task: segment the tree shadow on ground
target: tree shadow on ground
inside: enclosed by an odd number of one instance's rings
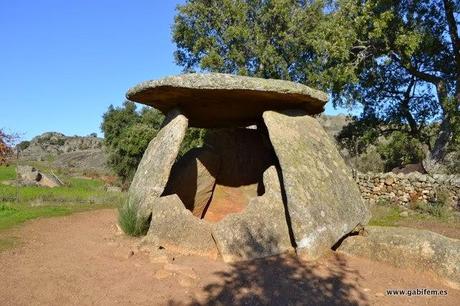
[[[368,301],[361,289],[358,281],[362,278],[359,273],[348,266],[343,255],[334,253],[331,257],[321,263],[304,261],[293,255],[282,255],[263,258],[249,261],[230,264],[229,269],[214,273],[220,280],[196,290],[202,290],[199,300],[195,299],[188,305],[368,305]],[[174,301],[170,301],[168,305],[183,305]]]

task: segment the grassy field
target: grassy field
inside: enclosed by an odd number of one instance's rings
[[[118,207],[124,199],[124,193],[110,193],[106,192],[102,181],[94,179],[78,178],[69,177],[64,179],[65,185],[60,187],[50,188],[34,186],[26,186],[17,188],[16,186],[2,184],[2,182],[14,180],[16,177],[15,168],[11,166],[10,167],[0,166],[0,231],[32,219],[40,217],[48,217],[68,215],[72,213],[95,209],[111,207]],[[4,241],[0,245],[11,244]]]

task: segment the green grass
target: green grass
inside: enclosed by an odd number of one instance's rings
[[[62,176],[65,185],[60,187],[50,188],[34,186],[22,186],[18,188],[15,186],[1,184],[1,181],[13,180],[16,179],[15,167],[0,166],[0,232],[28,221],[37,218],[64,216],[77,212],[81,212],[95,209],[120,207],[120,204],[125,201],[125,194],[121,193],[109,193],[105,191],[104,184],[101,180],[68,177]],[[0,251],[13,247],[20,241],[14,237],[8,237],[2,234],[0,237]],[[17,200],[17,192],[20,196]]]
[[[19,202],[30,202],[81,203],[100,203],[108,196],[112,197],[115,195],[108,195],[104,188],[103,182],[99,180],[75,178],[68,178],[66,181],[66,185],[54,188],[50,188],[35,186],[28,186],[20,187],[18,192]],[[0,202],[12,202],[17,201],[17,188],[14,186],[0,184]]]
[[[402,217],[400,216],[400,212],[401,212],[399,208],[394,206],[388,206],[376,205],[376,206],[372,208],[372,217],[370,221],[369,220],[369,225],[374,226],[396,226],[396,224]]]
[[[13,166],[0,166],[0,181],[10,180],[14,180],[16,178],[16,174],[15,167]]]
[[[108,205],[82,205],[78,204],[61,206],[46,206],[32,207],[26,204],[2,203],[0,206],[0,231],[7,229],[32,219],[43,217],[48,217],[65,216],[77,212],[81,212],[91,210],[98,208],[103,208],[114,207],[114,205],[106,204]]]
[[[118,222],[121,228],[125,234],[136,237],[142,236],[146,234],[149,228],[149,224],[148,220],[140,220],[138,217],[138,206],[131,204],[128,201],[123,205],[118,208]]]

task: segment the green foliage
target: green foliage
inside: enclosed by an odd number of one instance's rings
[[[458,84],[460,65],[460,39],[457,32],[460,5],[451,0],[385,1],[381,0],[359,1],[352,0],[318,1],[274,0],[269,1],[253,0],[189,0],[178,7],[173,29],[173,39],[178,47],[175,53],[176,61],[186,71],[201,70],[291,80],[319,87],[330,92],[333,104],[348,107],[362,107],[364,117],[373,117],[388,125],[407,126],[411,136],[425,143],[423,128],[435,119],[449,124],[440,124],[446,134],[455,137],[445,137],[447,142],[456,137],[454,123],[458,118],[460,88]],[[434,146],[442,149],[441,133]],[[371,140],[364,140],[362,147]]]
[[[1,166],[0,164],[0,182],[2,181],[9,180],[13,180],[16,178],[16,174],[15,167],[11,166]]]
[[[176,62],[187,71],[202,70],[272,78],[294,80],[303,82],[307,80],[308,74],[312,72],[310,59],[314,55],[312,47],[309,43],[309,35],[322,16],[322,1],[311,2],[288,0],[269,1],[249,0],[190,0],[179,6],[173,29],[173,39],[178,47],[175,53]]]
[[[419,141],[409,136],[405,133],[398,131],[391,134],[386,142],[383,143],[378,146],[377,149],[380,154],[385,162],[385,170],[389,171],[394,168],[408,164],[417,163],[421,161],[424,157],[423,149]]]
[[[165,117],[159,111],[153,108],[144,107],[139,111],[136,110],[136,105],[132,102],[126,101],[122,107],[115,108],[111,105],[108,110],[103,116],[103,120],[101,128],[105,136],[105,144],[108,150],[109,155],[108,164],[122,180],[124,185],[128,185],[131,181],[146,149],[149,143],[157,134]],[[180,151],[182,155],[191,148],[201,145],[205,131],[201,129],[195,129],[191,128],[187,132],[184,139]]]
[[[450,204],[451,200],[451,196],[448,190],[444,188],[440,187],[435,190],[436,197],[435,201],[427,203],[420,202],[416,203],[415,209],[423,213],[439,218],[445,219],[450,216],[449,209]]]
[[[136,237],[142,236],[146,234],[149,228],[150,224],[147,220],[138,220],[138,206],[127,202],[118,208],[118,222],[121,228],[125,234]]]
[[[179,152],[179,157],[183,156],[188,151],[193,148],[200,147],[203,145],[203,141],[205,137],[206,133],[206,129],[193,128],[189,128],[187,132],[184,137],[184,139]]]

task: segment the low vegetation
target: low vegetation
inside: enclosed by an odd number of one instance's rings
[[[68,215],[72,213],[95,209],[111,207],[117,207],[124,201],[124,193],[106,192],[102,181],[96,179],[78,178],[66,177],[64,186],[52,188],[33,186],[22,186],[18,187],[13,184],[5,184],[5,182],[13,183],[16,176],[15,167],[11,166],[0,166],[0,230],[6,229],[29,220],[41,217],[48,217]],[[6,245],[6,242],[2,240],[1,244]]]
[[[141,220],[140,222],[137,216],[138,210],[137,205],[133,205],[127,202],[125,204],[119,207],[118,212],[119,212],[118,217],[118,222],[121,228],[125,234],[136,237],[142,236],[146,234],[149,228],[150,223],[145,220]]]
[[[460,226],[459,220],[460,221],[459,217],[452,213],[452,211],[448,209],[447,201],[440,192],[437,201],[431,203],[415,202],[410,204],[410,208],[408,209],[392,203],[385,199],[380,199],[371,209],[372,213],[372,217],[368,225],[381,226],[396,226],[401,225],[402,222],[408,219],[417,221],[428,220],[437,223],[455,223]]]

